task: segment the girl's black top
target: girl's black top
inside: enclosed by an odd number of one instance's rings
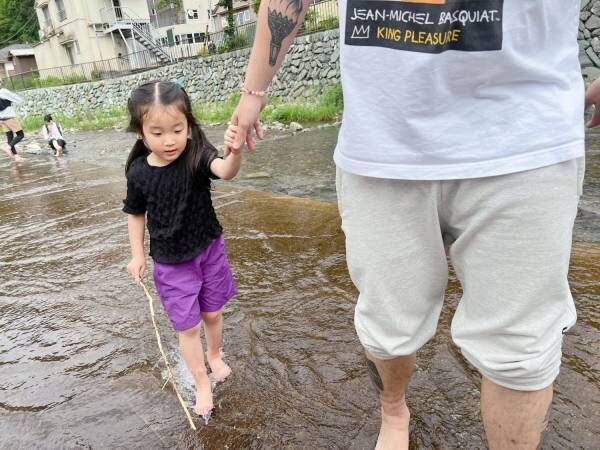
[[[147,213],[147,226],[150,237],[150,254],[157,263],[177,263],[191,260],[202,252],[211,241],[222,234],[222,228],[218,221],[212,204],[210,192],[210,178],[217,178],[210,170],[210,163],[219,156],[214,148],[205,151],[193,178],[186,162],[189,147],[189,143],[183,153],[174,161],[167,166],[157,167],[148,164],[147,155],[141,156],[134,160],[127,174],[127,196],[124,202],[123,212],[134,215]]]

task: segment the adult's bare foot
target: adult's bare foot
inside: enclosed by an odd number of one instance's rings
[[[14,159],[14,155],[11,151],[10,145],[9,147],[8,145],[4,147],[4,150],[7,155],[10,159]]]
[[[410,413],[406,404],[399,416],[386,415],[382,408],[382,422],[375,450],[407,450],[409,442],[409,427]]]

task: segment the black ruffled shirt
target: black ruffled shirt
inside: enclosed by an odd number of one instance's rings
[[[149,165],[146,155],[139,157],[133,161],[127,174],[127,196],[124,202],[123,212],[134,215],[147,213],[147,226],[150,237],[150,254],[157,263],[177,263],[191,260],[202,252],[214,239],[222,234],[222,228],[218,221],[212,204],[210,192],[210,178],[217,178],[210,170],[210,164],[218,156],[215,149],[205,151],[193,178],[186,161],[189,150],[189,144],[179,158],[166,166],[158,167]]]

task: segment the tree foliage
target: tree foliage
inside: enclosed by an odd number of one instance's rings
[[[183,0],[157,0],[155,8],[158,10],[171,6],[172,4],[174,8],[180,10],[183,8]]]
[[[223,29],[225,36],[226,43],[233,40],[235,35],[235,29],[236,29],[235,25],[233,7],[233,0],[219,0],[218,5],[226,9],[227,25]]]
[[[39,38],[38,34],[39,26],[34,6],[35,0],[0,0],[0,47],[4,47],[11,44],[18,43],[31,43],[38,42]]]

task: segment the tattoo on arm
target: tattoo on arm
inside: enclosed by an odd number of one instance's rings
[[[381,393],[384,389],[383,383],[380,375],[377,370],[376,366],[371,360],[367,359],[367,368],[371,379],[375,385],[379,393]]]
[[[301,0],[271,0],[268,9],[268,25],[271,35],[269,58],[269,65],[274,66],[278,57],[283,39],[290,35],[298,23],[299,17],[303,7]]]

